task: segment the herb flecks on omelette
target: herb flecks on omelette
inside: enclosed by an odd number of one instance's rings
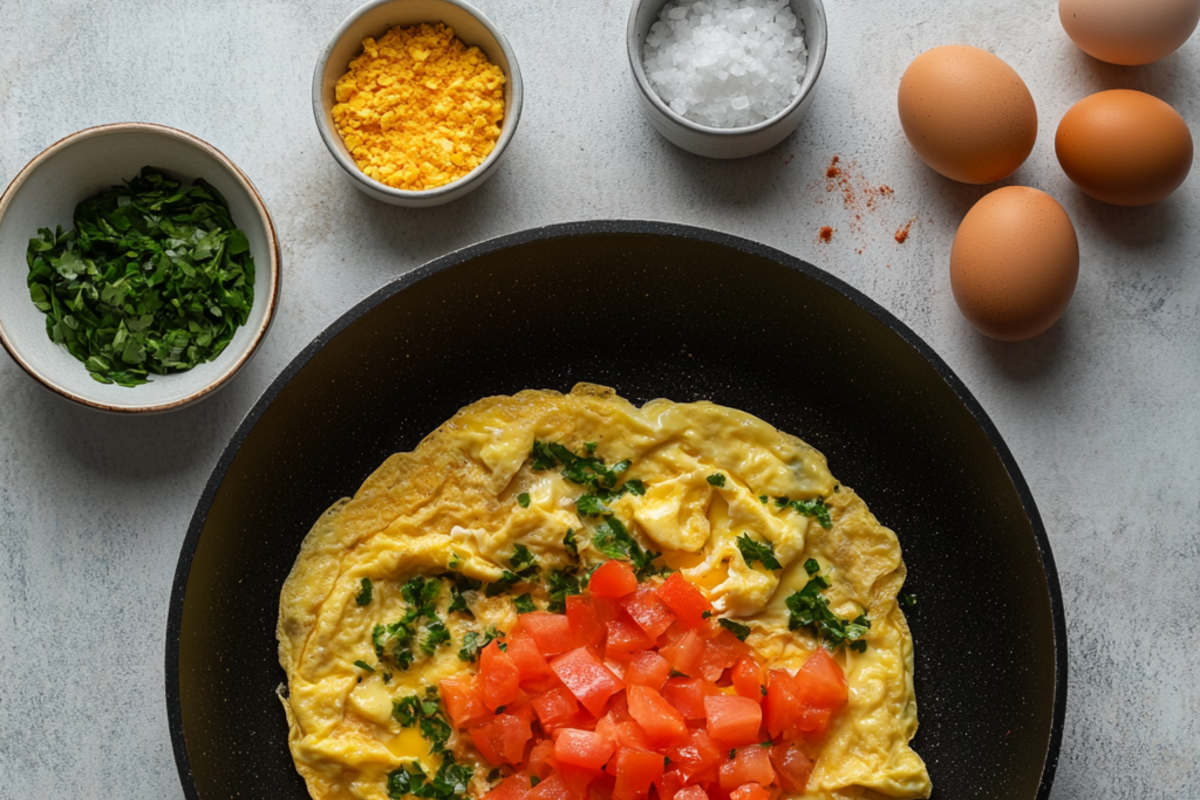
[[[661,399],[636,408],[606,388],[581,384],[568,395],[535,391],[485,399],[462,410],[415,448],[386,460],[354,497],[338,501],[311,530],[282,592],[278,636],[289,688],[284,701],[292,756],[313,797],[503,800],[652,799],[705,800],[710,791],[742,800],[788,797],[834,798],[873,792],[904,798],[928,797],[929,774],[908,743],[916,729],[911,638],[897,599],[906,574],[895,535],[877,522],[854,492],[833,480],[820,453],[749,414],[709,403],[676,404]]]

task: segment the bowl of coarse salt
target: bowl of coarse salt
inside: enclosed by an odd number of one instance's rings
[[[762,153],[782,141],[794,131],[811,104],[826,50],[826,16],[821,0],[635,0],[627,25],[628,54],[641,107],[654,128],[675,145],[701,156],[730,159]]]

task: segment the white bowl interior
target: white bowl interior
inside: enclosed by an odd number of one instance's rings
[[[319,89],[323,138],[347,171],[355,178],[370,185],[376,192],[410,197],[415,205],[435,204],[437,197],[448,193],[486,171],[502,152],[515,127],[521,96],[520,76],[497,36],[468,9],[448,0],[391,0],[373,4],[356,13],[337,31],[323,58]],[[440,22],[446,24],[465,45],[479,47],[493,63],[501,68],[507,79],[504,85],[505,115],[500,139],[491,154],[470,174],[442,187],[420,192],[398,190],[375,181],[361,173],[337,130],[332,117],[337,82],[346,72],[350,62],[362,52],[362,41],[368,37],[381,37],[389,28]],[[421,197],[432,202],[422,204]]]
[[[198,140],[168,129],[144,128],[99,129],[84,131],[41,156],[14,180],[0,210],[0,330],[12,355],[29,371],[61,394],[77,401],[117,411],[168,410],[196,400],[222,385],[240,367],[265,332],[273,308],[277,272],[269,216],[235,174],[214,154],[198,145]],[[35,307],[28,294],[26,249],[41,227],[71,229],[76,204],[134,176],[145,166],[156,167],[187,184],[201,176],[226,197],[234,223],[247,235],[255,262],[255,296],[249,318],[218,358],[182,373],[149,377],[150,383],[134,387],[100,384],[64,347],[51,341],[46,332],[46,315]]]

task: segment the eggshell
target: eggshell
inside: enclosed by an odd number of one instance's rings
[[[1193,139],[1185,121],[1170,105],[1148,94],[1132,90],[1118,89],[1099,92],[1082,99],[1069,109],[1059,124],[1055,139],[1055,150],[1061,166],[1071,180],[1085,193],[1099,200],[1121,206],[1139,206],[1156,202],[1170,195],[1187,178],[1193,159]]]
[[[1159,60],[1178,49],[1191,35],[1200,20],[1200,0],[1059,0],[1059,16],[1066,33],[1081,50],[1100,60],[1121,65],[1140,65]]]
[[[955,236],[950,255],[950,277],[954,298],[965,317],[980,332],[997,340],[1018,341],[1034,337],[1051,327],[1060,317],[1071,300],[1078,277],[1079,251],[1075,230],[1065,210],[1048,194],[1029,187],[1009,186],[995,190],[981,198],[965,216]]]
[[[962,45],[948,45],[931,49],[917,57],[906,70],[899,86],[898,104],[900,119],[906,136],[920,158],[935,171],[954,180],[975,184],[991,183],[1011,175],[1030,154],[1037,136],[1037,115],[1033,98],[1019,75],[999,57],[978,48]]]

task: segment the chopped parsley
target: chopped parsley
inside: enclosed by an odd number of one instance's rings
[[[575,536],[575,532],[573,528],[568,528],[563,541],[564,546],[573,557],[573,558],[577,560],[579,555],[578,544]]]
[[[393,709],[392,716],[404,727],[418,726],[422,735],[430,744],[430,754],[446,753],[446,744],[453,731],[444,714],[436,686],[427,686],[423,699],[415,694],[393,701]]]
[[[914,607],[917,603],[916,595],[906,592],[902,592],[899,597],[900,605],[906,607]]]
[[[718,622],[722,627],[731,632],[741,641],[745,641],[751,630],[748,626],[733,621],[725,618],[719,618]]]
[[[373,673],[375,672],[375,668],[365,662],[361,660],[356,660],[353,664],[357,667],[368,672]]]
[[[856,652],[865,652],[867,642],[861,639],[870,628],[870,622],[865,613],[851,620],[841,620],[829,608],[829,601],[820,593],[829,587],[829,583],[812,568],[819,567],[814,559],[809,559],[804,565],[811,578],[802,590],[793,593],[785,602],[789,611],[789,629],[794,631],[803,628],[808,628],[825,641],[828,648],[835,651],[844,644]]]
[[[820,524],[822,528],[829,529],[832,527],[832,521],[829,509],[824,503],[823,499],[819,497],[811,501],[797,500],[789,502],[790,507],[802,515],[815,519]]]
[[[639,480],[633,488],[626,485],[616,489],[621,474],[629,469],[631,463],[627,458],[610,466],[594,456],[596,443],[585,443],[586,456],[577,455],[560,443],[535,441],[531,453],[533,471],[550,470],[562,464],[562,476],[569,481],[586,488],[590,494],[598,495],[604,490],[617,490],[617,494],[609,497],[609,502],[627,491],[637,494],[644,494],[644,487]]]
[[[767,504],[767,503],[769,499],[767,495],[760,495],[758,499],[759,499],[762,504]]]
[[[547,610],[553,613],[565,613],[565,600],[568,595],[579,595],[582,591],[580,578],[572,571],[564,569],[556,569],[549,574],[548,587],[550,594]]]
[[[421,768],[418,762],[414,761],[389,773],[386,786],[388,795],[391,800],[401,800],[409,795],[426,800],[469,800],[467,788],[474,774],[473,768],[465,764],[458,764],[450,753],[445,753],[440,769],[431,780]]]
[[[715,473],[717,474],[709,475],[706,480],[709,484],[715,487],[722,488],[726,485],[726,476],[721,473]]]
[[[99,383],[132,386],[147,383],[148,376],[181,372],[217,358],[249,318],[254,296],[255,268],[247,237],[232,221],[228,205],[217,189],[199,177],[188,188],[152,167],[144,167],[137,176],[75,206],[72,230],[41,228],[26,248],[28,297],[46,316],[45,327],[50,340],[65,347]]]
[[[478,658],[480,651],[487,646],[490,642],[503,636],[503,633],[490,625],[482,634],[472,631],[465,634],[463,638],[463,646],[458,653],[458,657],[462,662],[474,663]]]
[[[517,543],[514,547],[513,555],[509,559],[511,570],[504,570],[500,579],[489,584],[485,590],[485,596],[489,598],[495,597],[507,592],[518,583],[530,580],[538,575],[537,558],[526,546]]]
[[[468,599],[466,595],[469,592],[477,592],[482,586],[481,582],[458,573],[446,573],[439,577],[450,579],[451,583],[451,595],[452,601],[447,609],[447,613],[460,612],[470,617],[474,616],[468,604]]]
[[[525,593],[513,599],[514,605],[518,614],[522,614],[532,612],[538,610],[530,593]]]
[[[782,565],[776,557],[773,545],[769,542],[760,543],[750,538],[749,534],[742,534],[737,540],[737,544],[746,565],[750,566],[756,561],[761,562],[764,567],[770,570],[777,570],[782,569]]]
[[[410,579],[401,589],[401,593],[409,608],[402,618],[388,625],[376,624],[372,631],[372,638],[376,654],[381,660],[388,656],[401,670],[407,670],[414,660],[412,645],[417,639],[421,621],[425,619],[429,622],[425,627],[426,635],[420,642],[420,649],[427,655],[432,655],[437,646],[450,641],[450,634],[437,614],[437,599],[440,593],[441,581],[437,579],[428,579],[418,575]]]
[[[523,508],[529,508],[531,501],[530,494],[522,492],[518,495],[517,500],[519,505]]]
[[[642,550],[623,523],[613,517],[607,517],[597,526],[592,542],[600,552],[612,558],[627,559],[633,562],[638,580],[644,580],[653,575],[662,574],[670,570],[665,567],[654,566],[652,562],[661,556],[660,552]]]
[[[369,578],[365,577],[361,579],[360,590],[356,597],[356,604],[361,607],[371,603],[373,596],[373,584]]]
[[[432,655],[440,644],[448,643],[451,639],[451,635],[444,623],[439,621],[430,623],[426,629],[426,636],[420,643],[421,650],[427,655]]]

